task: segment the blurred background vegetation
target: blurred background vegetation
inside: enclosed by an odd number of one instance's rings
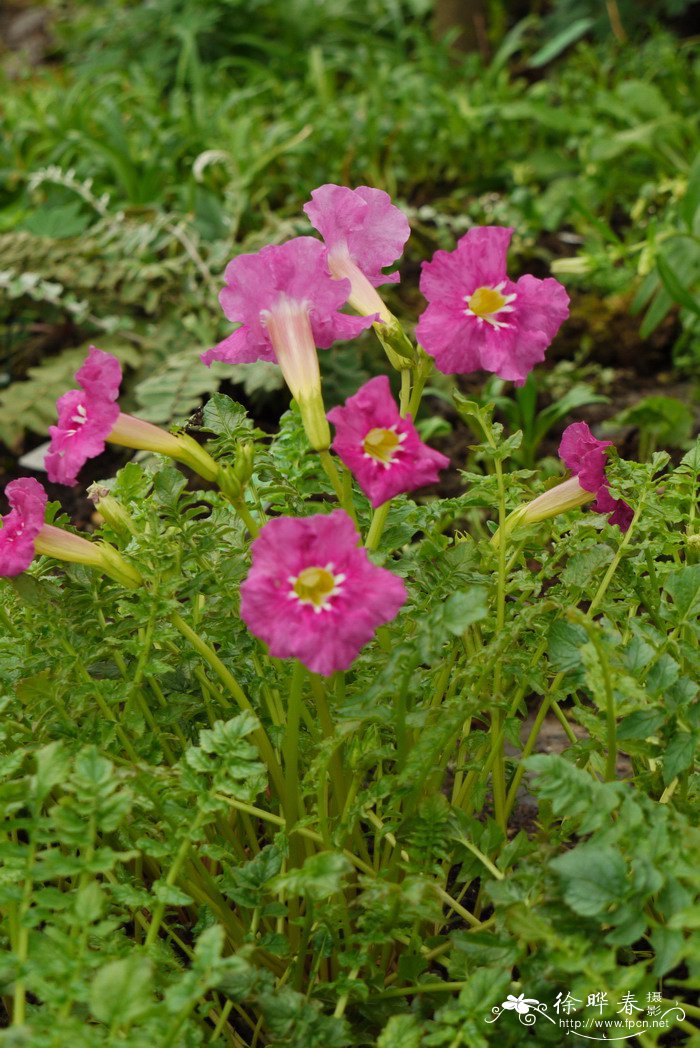
[[[422,306],[416,280],[420,260],[453,243],[471,224],[504,223],[516,227],[511,269],[556,274],[573,295],[572,317],[536,382],[518,402],[502,402],[517,423],[535,426],[535,414],[577,388],[576,403],[610,398],[603,411],[646,455],[657,446],[685,447],[693,427],[700,359],[700,161],[698,37],[691,36],[700,7],[690,0],[362,0],[97,0],[89,4],[13,0],[0,14],[0,115],[0,471],[11,474],[17,456],[43,440],[55,406],[91,341],[119,355],[127,370],[126,407],[156,422],[183,421],[224,379],[261,419],[274,418],[284,393],[273,365],[204,369],[197,356],[230,330],[216,303],[224,266],[231,256],[309,230],[300,208],[314,187],[328,181],[384,187],[408,213],[414,231],[391,304],[397,313],[414,321]],[[347,395],[377,366],[375,350],[353,346],[323,354],[332,400]],[[438,436],[450,421],[423,420]],[[485,392],[499,397],[502,388],[492,380]]]

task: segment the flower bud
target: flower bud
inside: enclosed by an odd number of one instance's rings
[[[87,490],[88,497],[93,503],[97,512],[114,531],[128,537],[135,532],[134,520],[118,500],[111,495],[108,488],[97,483],[92,483]]]

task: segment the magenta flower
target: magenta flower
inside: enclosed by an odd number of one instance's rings
[[[610,513],[609,523],[618,525],[621,531],[628,531],[633,515],[631,507],[622,499],[614,499],[610,494],[605,471],[606,460],[605,449],[612,445],[612,441],[600,441],[595,438],[585,422],[578,422],[567,427],[563,434],[559,449],[559,455],[566,466],[576,477],[581,488],[595,495],[595,501],[591,508],[599,513]]]
[[[301,518],[282,517],[268,521],[252,545],[253,563],[247,578],[241,587],[241,616],[251,631],[268,645],[271,655],[280,658],[297,658],[311,670],[326,676],[349,667],[363,646],[371,640],[377,627],[392,620],[406,600],[405,585],[399,577],[371,563],[365,550],[358,545],[360,537],[349,516],[342,509],[330,513]]]
[[[68,391],[57,400],[58,425],[50,427],[51,443],[44,461],[48,476],[52,482],[71,485],[76,482],[78,473],[87,460],[102,454],[107,441],[121,446],[163,454],[184,463],[207,480],[217,480],[219,466],[188,434],[175,435],[136,417],[121,412],[117,403],[122,374],[118,358],[92,346],[85,362],[75,375],[81,389]]]
[[[402,417],[392,396],[388,376],[382,375],[368,381],[340,407],[331,410],[327,416],[337,429],[332,448],[356,478],[361,488],[375,508],[396,495],[437,481],[439,470],[448,467],[450,460],[421,441],[410,416]]]
[[[332,184],[326,184],[311,192],[312,200],[303,206],[312,225],[320,232],[328,251],[328,266],[332,276],[337,279],[348,278],[351,284],[350,305],[364,315],[379,313],[382,320],[388,321],[391,315],[374,288],[387,283],[399,282],[399,273],[384,274],[382,270],[396,261],[401,255],[411,231],[408,221],[402,211],[394,205],[386,192],[365,186],[352,189]]]
[[[313,447],[328,448],[330,435],[323,410],[319,367],[316,347],[327,348],[335,341],[354,337],[371,324],[373,319],[347,315],[338,311],[348,299],[350,284],[345,280],[334,280],[328,273],[324,246],[313,237],[299,237],[280,245],[269,245],[255,254],[240,255],[229,263],[225,272],[226,285],[218,297],[228,319],[241,325],[230,335],[200,357],[207,366],[216,360],[232,363],[249,363],[259,359],[279,363],[286,381],[301,411]]]
[[[41,484],[33,478],[22,478],[8,484],[5,488],[11,511],[3,518],[0,530],[0,576],[16,576],[29,567],[35,555],[45,555],[64,561],[85,564],[98,569],[131,589],[144,585],[141,576],[114,548],[105,543],[93,542],[44,522],[47,496]]]
[[[534,365],[543,360],[545,351],[568,315],[568,296],[562,285],[552,277],[542,280],[526,274],[513,283],[506,274],[507,251],[513,230],[505,227],[486,226],[471,230],[461,238],[453,252],[437,251],[430,262],[423,263],[420,287],[429,304],[419,320],[416,334],[419,342],[436,361],[437,367],[446,374],[467,373],[482,369],[521,385]]]
[[[85,362],[75,375],[81,389],[67,391],[57,400],[58,425],[50,427],[51,446],[44,460],[49,479],[53,482],[71,485],[75,483],[79,471],[88,459],[99,455],[104,451],[106,442],[120,414],[117,402],[122,374],[117,358],[92,346]]]
[[[5,490],[10,506],[10,511],[2,520],[2,527],[0,531],[0,576],[12,577],[18,575],[27,569],[31,563],[35,554],[35,539],[44,526],[44,521],[47,496],[41,484],[33,478],[22,478],[9,483]]]

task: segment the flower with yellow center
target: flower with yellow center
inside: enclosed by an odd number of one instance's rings
[[[395,426],[390,428],[373,428],[366,435],[363,441],[363,457],[372,459],[388,469],[392,464],[401,445],[406,439],[406,433],[397,434]]]
[[[466,314],[476,316],[481,323],[485,321],[496,328],[500,328],[509,326],[508,320],[497,320],[495,315],[513,312],[512,302],[516,299],[516,294],[505,295],[502,293],[506,282],[503,281],[494,287],[483,286],[478,288],[470,295],[464,296],[467,303]]]
[[[292,587],[288,597],[303,605],[310,605],[316,613],[331,609],[331,598],[340,592],[346,577],[343,573],[334,574],[332,562],[324,567],[312,566],[303,569],[298,576],[290,576],[288,580]]]

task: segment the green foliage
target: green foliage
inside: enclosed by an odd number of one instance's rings
[[[674,468],[663,453],[644,464],[616,461],[608,466],[612,488],[641,510],[624,538],[597,514],[578,510],[517,533],[499,598],[499,555],[486,526],[498,498],[497,469],[505,470],[506,511],[542,486],[534,471],[513,469],[520,446],[480,403],[457,396],[458,411],[474,433],[465,493],[423,504],[397,498],[376,556],[405,577],[411,594],[405,612],[383,629],[344,676],[301,678],[304,710],[291,752],[286,725],[294,688],[287,663],[270,659],[237,615],[237,591],[248,566],[248,538],[230,503],[218,492],[189,491],[173,465],[123,468],[112,491],[132,520],[128,532],[103,531],[148,579],[143,588],[127,592],[75,565],[60,573],[46,560],[0,592],[0,684],[3,718],[0,730],[0,910],[7,949],[0,976],[14,1031],[35,1043],[191,1045],[223,1038],[274,1045],[450,1044],[459,1034],[475,1045],[491,1043],[487,1021],[510,992],[552,1002],[556,992],[644,995],[667,979],[669,997],[687,1000],[700,975],[697,945],[698,789],[699,570],[693,543],[697,481],[696,448]],[[228,466],[253,447],[250,512],[260,513],[260,494],[280,512],[311,512],[333,495],[305,442],[297,411],[289,411],[273,440],[254,427],[241,406],[216,393],[201,414],[210,449]],[[533,755],[520,730],[526,709],[546,711],[554,702],[570,733],[562,754]],[[490,795],[498,732],[509,748],[504,771],[520,832],[504,835]],[[518,1045],[519,1025],[503,1020],[498,1035],[506,1047]],[[295,753],[301,787],[291,790]],[[537,803],[537,827],[526,815]]]
[[[56,17],[57,48],[70,67],[38,69],[6,91],[0,209],[3,364],[0,385],[0,441],[17,448],[26,433],[43,434],[89,343],[116,352],[126,369],[123,405],[154,422],[189,421],[242,495],[197,489],[172,463],[127,464],[111,488],[129,523],[96,528],[143,575],[143,586],[129,591],[85,568],[39,558],[27,574],[0,582],[0,1045],[191,1048],[202,1044],[309,1048],[521,1045],[523,1029],[512,1010],[488,1026],[510,993],[552,1002],[556,993],[663,993],[691,1005],[700,980],[698,865],[700,572],[697,516],[699,447],[673,465],[662,447],[687,448],[693,430],[689,406],[668,396],[645,397],[612,421],[639,429],[641,463],[608,460],[610,489],[636,510],[625,536],[594,512],[578,509],[492,542],[506,516],[553,482],[554,462],[537,472],[539,450],[571,415],[615,392],[608,378],[581,364],[630,297],[644,339],[679,317],[675,362],[690,370],[698,360],[697,251],[700,178],[696,64],[688,48],[661,30],[630,48],[610,39],[612,7],[633,36],[650,12],[677,14],[684,2],[605,5],[563,0],[541,24],[529,18],[502,36],[496,3],[489,4],[494,57],[454,56],[426,32],[429,9],[423,1],[313,2],[111,2]],[[348,672],[325,680],[270,657],[239,617],[239,590],[250,565],[250,536],[266,517],[328,512],[337,498],[292,404],[272,438],[217,387],[230,380],[256,408],[283,388],[274,365],[204,368],[197,355],[231,330],[214,303],[228,258],[309,230],[298,211],[311,186],[327,181],[381,185],[398,197],[414,228],[406,269],[477,222],[514,225],[512,272],[555,259],[575,298],[582,275],[593,292],[579,353],[507,396],[499,379],[455,396],[456,414],[422,419],[425,437],[451,430],[465,440],[457,491],[448,498],[394,498],[371,558],[406,580],[408,604],[362,651]],[[362,343],[321,354],[326,405],[341,401],[378,368],[370,335]],[[373,518],[366,498],[343,477],[364,537]],[[400,316],[416,303],[407,280],[388,301]],[[535,754],[545,728],[561,730],[553,753]],[[559,1044],[562,1033],[539,1022],[535,1043]],[[448,400],[447,380],[436,377],[429,393]],[[681,1030],[697,1037],[697,1008]],[[546,80],[531,72],[556,61]]]
[[[56,28],[70,66],[65,71],[47,67],[6,86],[6,134],[0,147],[3,184],[0,199],[0,327],[9,365],[0,376],[4,390],[1,440],[14,447],[27,430],[40,433],[61,390],[49,356],[93,343],[128,356],[126,384],[130,399],[152,422],[181,422],[227,376],[257,402],[277,392],[280,377],[273,368],[204,369],[197,356],[231,329],[213,302],[229,257],[309,229],[297,216],[310,187],[327,181],[384,186],[406,206],[415,231],[407,259],[409,267],[474,222],[516,226],[514,256],[527,259],[572,254],[567,244],[584,242],[579,258],[554,258],[574,289],[581,270],[606,294],[637,287],[632,311],[646,310],[640,334],[646,339],[675,307],[681,310],[682,331],[674,352],[680,366],[695,367],[698,341],[696,230],[700,160],[695,108],[697,70],[688,51],[664,34],[616,54],[610,42],[581,46],[547,79],[529,83],[506,67],[543,43],[530,20],[514,27],[489,66],[470,54],[457,63],[427,32],[425,5],[372,3],[359,10],[340,0],[322,10],[305,0],[286,5],[260,2],[252,13],[241,3],[196,4],[174,0],[136,6],[115,1],[80,15],[57,12]],[[374,369],[353,350],[324,354],[330,401],[343,399]],[[594,15],[577,1],[579,14],[553,13],[578,34]],[[557,420],[553,405],[538,416],[537,440]],[[609,335],[590,320],[591,337],[603,347]],[[568,395],[590,403],[600,395],[583,387]],[[402,292],[392,305],[401,316],[407,305]],[[34,367],[50,368],[38,383]]]

